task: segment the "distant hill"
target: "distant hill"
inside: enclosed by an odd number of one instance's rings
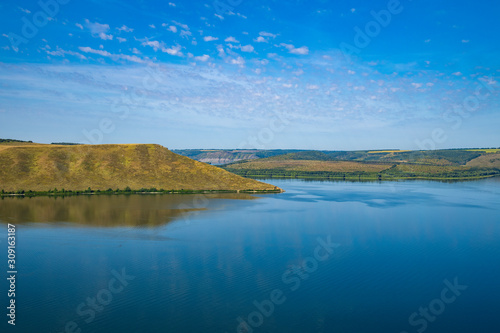
[[[219,165],[231,163],[243,160],[247,160],[271,157],[300,151],[301,150],[282,150],[278,149],[274,150],[244,150],[246,149],[238,150],[206,149],[186,149],[184,150],[172,150],[176,153],[203,162],[215,165]]]
[[[47,191],[53,188],[77,191],[91,188],[92,190],[123,189],[127,187],[136,190],[143,188],[151,188],[171,190],[281,190],[274,186],[236,175],[224,170],[174,153],[159,145],[151,144],[103,145],[69,145],[64,146],[22,143],[18,145],[11,143],[0,144],[0,190],[10,191]]]
[[[294,177],[375,179],[403,179],[414,178],[437,179],[459,179],[487,177],[500,174],[500,149],[451,149],[447,150],[417,151],[384,150],[378,151],[304,151],[288,153],[267,158],[255,159],[237,162],[221,166],[222,168],[237,174],[248,177]]]

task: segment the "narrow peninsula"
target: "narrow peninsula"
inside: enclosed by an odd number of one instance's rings
[[[236,175],[223,169],[176,154],[158,144],[127,144],[81,145],[40,144],[29,142],[10,142],[0,143],[0,190],[3,195],[15,194],[28,195],[53,194],[145,192],[176,193],[223,192],[235,192],[280,193],[282,189],[269,184]]]

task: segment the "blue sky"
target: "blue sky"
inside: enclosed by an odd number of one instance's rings
[[[388,1],[308,1],[296,0],[274,1],[224,0],[210,1],[99,1],[52,0],[48,1],[5,1],[0,4],[0,137],[33,140],[39,142],[136,143],[158,143],[171,148],[232,148],[379,149],[389,148],[414,149],[499,146],[499,102],[500,50],[498,20],[500,4],[489,0],[459,1],[392,0]]]

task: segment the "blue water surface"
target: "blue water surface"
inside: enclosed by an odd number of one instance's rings
[[[339,182],[269,179],[265,181],[285,189],[286,193],[259,195],[149,195],[6,199],[0,201],[0,241],[7,272],[7,223],[15,223],[17,239],[16,331],[21,332],[285,332],[289,333],[328,332],[348,333],[427,332],[498,332],[500,325],[500,184],[499,178],[455,183],[424,181],[378,182]],[[12,329],[3,313],[2,332]],[[9,286],[4,281],[2,294],[6,295]]]

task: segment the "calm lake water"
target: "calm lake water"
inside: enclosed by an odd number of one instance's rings
[[[498,332],[500,324],[500,182],[498,178],[470,182],[448,183],[424,181],[385,182],[329,182],[294,180],[266,180],[286,190],[283,194],[255,195],[173,195],[87,196],[60,198],[0,199],[0,239],[5,277],[7,269],[7,222],[17,225],[16,332],[218,332],[285,332],[289,333],[328,332],[349,333],[378,332]],[[4,279],[1,292],[3,296],[2,333],[7,325],[6,311],[8,286]]]

